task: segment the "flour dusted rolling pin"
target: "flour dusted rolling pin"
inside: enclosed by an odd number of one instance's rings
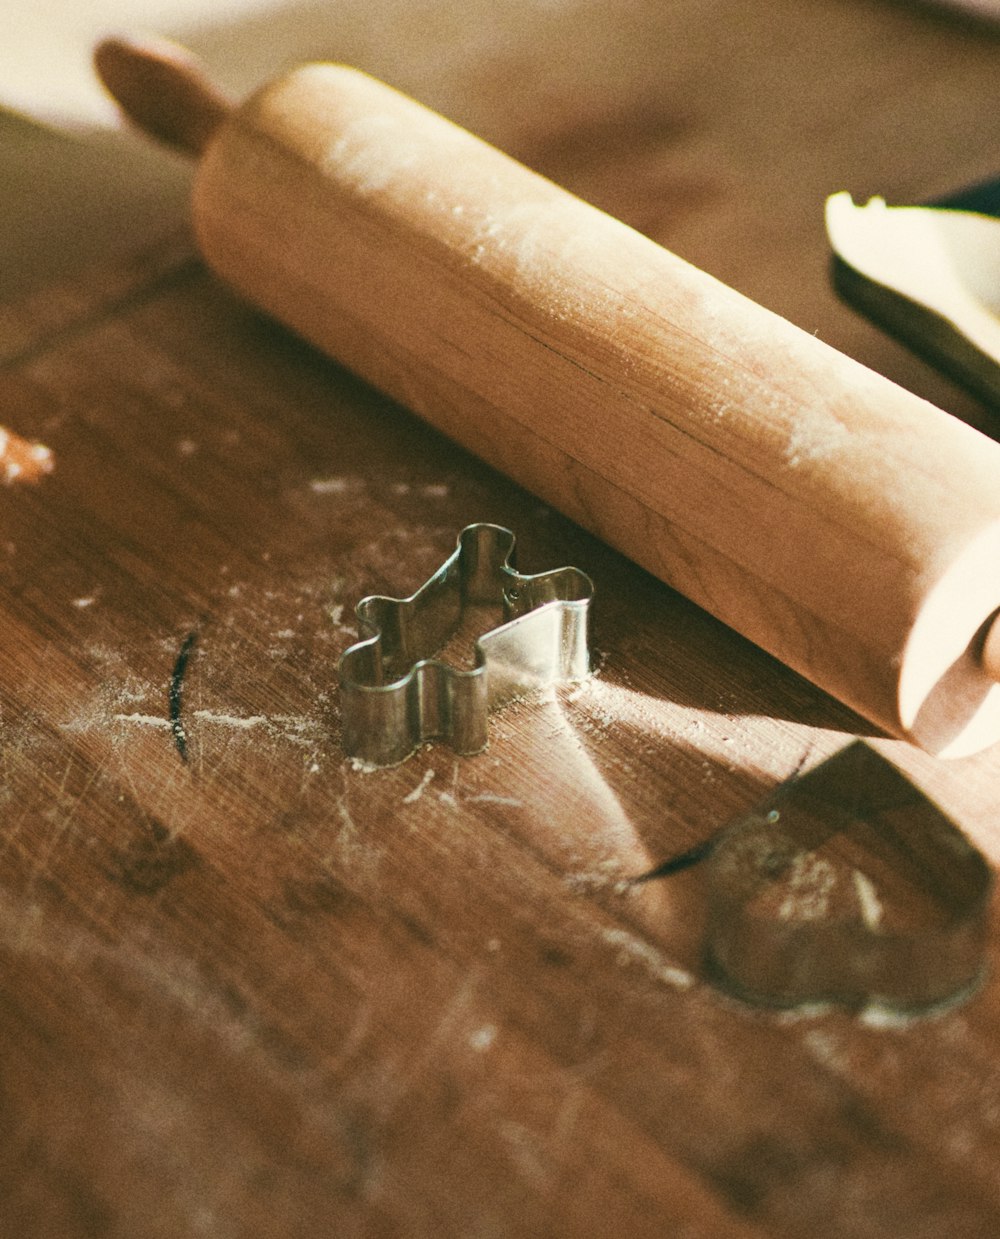
[[[236,289],[379,388],[877,724],[943,755],[971,753],[1000,737],[1000,625],[989,626],[1000,605],[1000,446],[839,353],[383,84],[343,66],[308,64],[267,85],[242,105],[231,109],[176,48],[109,41],[97,52],[98,69],[127,112],[148,130],[200,156],[193,197],[194,229],[208,264]]]

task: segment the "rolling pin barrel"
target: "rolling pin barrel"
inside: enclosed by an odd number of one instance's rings
[[[274,81],[227,115],[220,107],[187,146],[203,146],[193,197],[195,234],[210,266],[235,288],[361,376],[877,724],[943,754],[970,753],[1000,738],[999,642],[987,632],[1000,603],[1000,446],[844,356],[385,85],[346,67],[310,64]]]

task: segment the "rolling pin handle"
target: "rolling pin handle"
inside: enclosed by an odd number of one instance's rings
[[[187,50],[165,39],[138,40],[125,37],[111,37],[100,42],[94,51],[94,66],[101,80],[128,118],[148,135],[190,156],[199,155],[220,123],[232,109],[232,102],[210,82],[197,61]]]
[[[981,647],[980,662],[987,675],[1000,684],[1000,610],[987,621]]]

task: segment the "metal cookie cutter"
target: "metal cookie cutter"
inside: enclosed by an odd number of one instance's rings
[[[344,746],[347,755],[377,767],[400,763],[424,742],[444,738],[459,755],[480,752],[488,740],[488,713],[503,704],[553,684],[578,681],[589,674],[588,615],[594,585],[586,574],[572,566],[526,577],[513,568],[515,537],[510,530],[491,524],[473,524],[461,531],[456,550],[415,594],[403,600],[372,594],[356,606],[360,640],[345,651],[338,664]],[[457,670],[434,657],[478,607],[491,609],[503,621],[475,641],[475,666]]]

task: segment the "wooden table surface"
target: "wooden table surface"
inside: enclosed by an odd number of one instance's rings
[[[628,880],[707,838],[788,776],[868,731],[863,722],[657,582],[239,302],[204,271],[183,233],[0,312],[0,422],[53,450],[52,475],[0,491],[0,845],[0,1234],[5,1237],[352,1236],[895,1236],[968,1239],[1000,1233],[1000,943],[991,928],[984,984],[965,1004],[910,1022],[836,1010],[783,1013],[751,1008],[719,993],[704,973],[705,866],[637,886]],[[989,431],[994,417],[837,303],[828,288],[822,200],[837,189],[915,202],[996,172],[1000,39],[987,28],[881,0],[660,0],[526,5],[516,36],[479,40],[459,65],[446,52],[458,9],[438,0],[407,28],[409,59],[364,63],[803,327]],[[463,758],[438,745],[387,771],[357,770],[339,750],[336,660],[353,638],[353,606],[365,592],[409,593],[447,556],[462,525],[483,519],[514,529],[526,571],[575,563],[595,579],[597,673],[585,687],[510,707],[494,718],[487,751]],[[1000,751],[949,765],[877,737],[872,743],[942,805],[994,865],[1000,860]],[[183,758],[170,719],[172,683],[187,742]]]

